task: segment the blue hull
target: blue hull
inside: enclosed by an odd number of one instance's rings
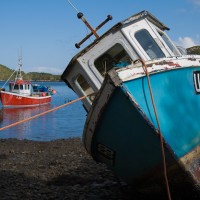
[[[133,179],[139,179],[145,174],[150,177],[149,171],[155,172],[153,171],[160,166],[162,162],[161,147],[159,139],[154,130],[147,122],[143,117],[133,105],[128,97],[125,96],[123,91],[119,87],[114,93],[100,119],[96,128],[93,140],[92,149],[92,155],[96,161],[100,161],[106,163],[109,167],[113,169],[116,174],[121,177],[128,182],[132,182]]]
[[[125,82],[115,88],[108,102],[102,107],[100,116],[96,124],[95,130],[92,136],[90,153],[95,160],[106,163],[109,167],[113,169],[115,173],[129,183],[150,179],[163,173],[161,146],[159,136],[157,133],[157,124],[153,108],[146,76]],[[200,170],[195,167],[200,155],[191,156],[188,162],[188,154],[200,145],[200,95],[196,93],[194,85],[193,72],[199,70],[200,67],[191,67],[161,72],[150,75],[151,84],[161,129],[162,134],[166,143],[165,148],[168,172],[174,170],[181,171],[186,174],[190,174],[194,181],[199,184],[200,180],[195,174],[200,174]],[[84,140],[87,140],[87,133],[85,133]],[[102,94],[104,89],[102,87]]]
[[[179,70],[174,70],[157,74],[152,75],[150,80],[155,102],[156,107],[159,119],[161,131],[165,141],[170,145],[176,157],[180,158],[189,152],[198,145],[200,144],[200,94],[196,93],[194,85],[193,72],[199,70],[200,68],[195,67],[193,68],[187,68]],[[127,90],[136,101],[139,105],[142,110],[148,118],[153,125],[157,128],[157,124],[155,116],[153,109],[146,77],[138,79],[124,83],[125,92]]]

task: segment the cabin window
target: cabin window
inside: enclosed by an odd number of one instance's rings
[[[19,90],[19,85],[14,84],[16,85],[14,85],[14,90]]]
[[[23,85],[20,85],[20,90],[23,90]]]
[[[76,80],[77,80],[78,85],[80,89],[81,89],[84,94],[84,95],[88,95],[94,93],[94,90],[92,88],[82,75],[79,75]],[[94,100],[94,96],[89,96],[89,100],[92,102]]]
[[[131,59],[130,57],[121,44],[116,44],[102,55],[98,58],[95,60],[94,64],[95,66],[102,76],[106,76],[105,75],[108,71],[114,67],[123,67],[131,64]]]
[[[141,30],[135,33],[135,37],[145,51],[151,59],[162,58],[166,56],[164,54],[158,45],[148,31],[144,29]]]
[[[176,48],[175,47],[166,35],[165,33],[158,31],[159,34],[165,42],[170,49],[175,55],[175,56],[179,56],[179,54]]]
[[[29,90],[29,84],[25,84],[25,89],[28,90]]]

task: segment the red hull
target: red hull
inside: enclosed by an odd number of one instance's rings
[[[0,94],[1,101],[3,106],[6,107],[21,107],[38,106],[43,105],[51,102],[51,96],[27,96],[14,93],[3,91],[1,91]],[[45,94],[44,92],[43,94]]]

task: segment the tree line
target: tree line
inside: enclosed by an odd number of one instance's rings
[[[41,72],[43,73],[37,72],[31,72],[25,73],[23,70],[22,73],[21,71],[22,75],[22,76],[24,80],[39,81],[60,81],[61,79],[60,80],[60,75],[55,75],[48,73]],[[0,65],[0,80],[8,80],[11,75],[11,74],[15,71],[1,64]],[[16,72],[11,78],[11,80],[14,80],[15,78]]]
[[[188,54],[196,54],[200,55],[200,46],[193,46],[195,47],[188,48],[187,51]]]

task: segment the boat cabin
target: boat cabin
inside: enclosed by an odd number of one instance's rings
[[[30,95],[31,93],[31,91],[32,87],[30,82],[28,81],[18,80],[14,82],[10,82],[9,85],[9,91],[12,92],[19,93],[17,94]]]
[[[165,32],[168,28],[150,13],[146,11],[143,11],[117,24],[88,46],[75,56],[72,59],[63,73],[61,77],[67,84],[70,87],[80,96],[88,95],[99,90],[106,74],[110,69],[128,66],[134,61],[139,58],[143,59],[145,61],[168,57],[181,56],[182,52],[175,46]],[[87,111],[91,108],[93,97],[89,97],[83,100],[83,104]]]

